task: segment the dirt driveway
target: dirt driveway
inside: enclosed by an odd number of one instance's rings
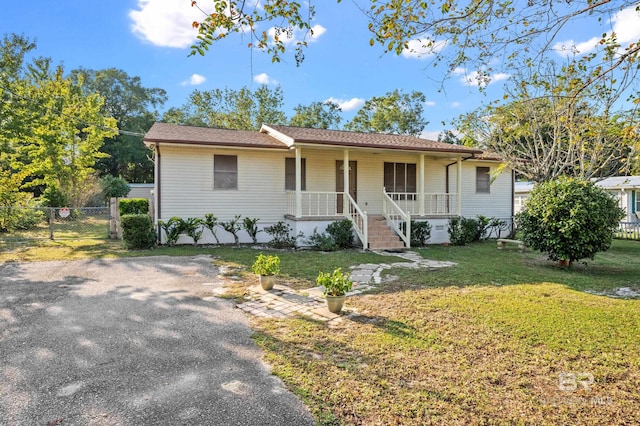
[[[260,360],[261,354],[250,338],[251,333],[244,315],[229,302],[219,299],[201,299],[204,290],[215,286],[217,270],[207,256],[191,257],[158,257],[60,262],[0,263],[0,425],[312,425],[313,420],[302,403],[282,386]]]

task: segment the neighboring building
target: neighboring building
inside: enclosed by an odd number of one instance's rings
[[[638,215],[640,211],[640,176],[618,176],[601,179],[595,182],[595,185],[600,187],[608,191],[618,199],[619,206],[625,210],[626,215],[621,222],[639,222]],[[533,188],[533,182],[515,182],[514,205],[514,209],[516,213],[520,211]]]
[[[153,190],[155,185],[152,183],[130,183],[129,185],[131,189],[126,198],[146,198],[152,201],[153,197]]]
[[[258,219],[261,229],[283,220],[295,231],[310,236],[316,228],[321,233],[331,221],[350,218],[359,238],[366,248],[395,248],[401,240],[392,232],[393,240],[383,238],[376,226],[393,229],[405,240],[409,239],[401,232],[407,219],[428,220],[432,225],[431,243],[448,242],[447,226],[449,218],[458,216],[473,217],[480,215],[509,219],[513,216],[513,179],[511,170],[504,170],[496,176],[500,159],[477,149],[406,136],[265,125],[258,131],[228,130],[155,123],[143,141],[155,151],[155,219],[166,220],[173,216],[199,218],[210,212],[224,221],[239,215]],[[222,242],[233,242],[232,236],[222,230],[218,234]],[[213,238],[207,230],[201,243],[213,243]],[[260,241],[267,241],[269,236],[261,232]],[[243,242],[251,241],[243,231]]]

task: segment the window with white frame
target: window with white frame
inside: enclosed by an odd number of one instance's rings
[[[285,158],[285,190],[289,190],[293,191],[296,190],[296,163],[295,158]],[[306,159],[301,158],[301,190],[306,191]]]
[[[237,156],[233,155],[214,155],[214,190],[238,190],[238,179]]]
[[[417,189],[417,168],[415,163],[398,163],[384,162],[384,187],[387,192],[394,193],[416,193]]]
[[[476,167],[476,193],[490,193],[490,167]]]

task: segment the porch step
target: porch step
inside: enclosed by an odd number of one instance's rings
[[[369,249],[401,249],[405,247],[404,243],[400,238],[386,223],[386,219],[382,216],[368,216],[368,237]]]

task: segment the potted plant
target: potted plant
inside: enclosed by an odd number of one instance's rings
[[[331,273],[326,273],[320,272],[315,282],[325,288],[323,293],[326,299],[328,310],[333,313],[339,313],[342,309],[346,297],[346,293],[352,289],[353,283],[348,272],[342,272],[341,268],[337,268]]]
[[[264,290],[270,290],[274,287],[276,279],[276,275],[280,273],[280,260],[278,256],[272,256],[261,254],[259,254],[252,266],[252,269],[254,273],[260,276],[260,284]]]

